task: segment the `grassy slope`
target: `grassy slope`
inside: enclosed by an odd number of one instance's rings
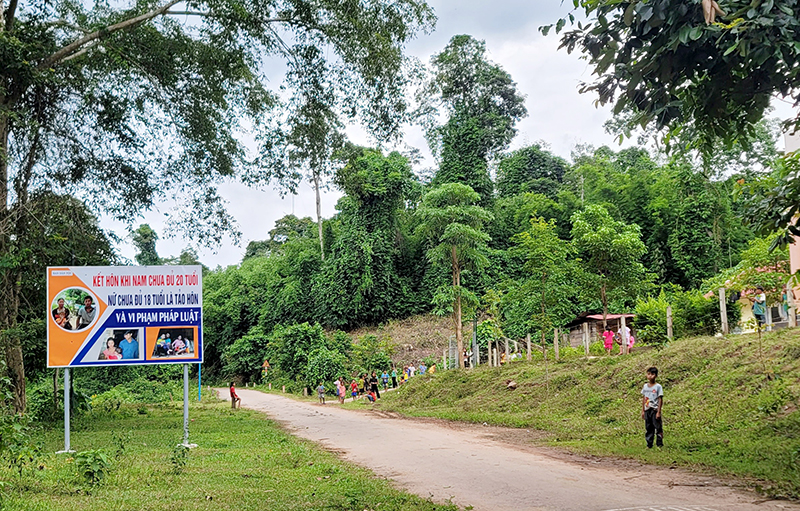
[[[417,364],[427,356],[431,355],[435,358],[441,358],[443,348],[448,347],[449,339],[455,335],[452,320],[450,316],[443,317],[429,314],[409,317],[401,320],[391,320],[377,327],[366,327],[348,332],[356,339],[367,334],[375,335],[379,338],[386,338],[395,348],[392,358],[395,363],[401,366],[412,362]],[[472,332],[471,323],[466,323],[464,329],[464,338],[471,338]]]
[[[644,350],[627,357],[574,358],[550,365],[548,378],[540,355],[533,363],[515,362],[502,368],[484,367],[469,371],[450,371],[417,378],[380,401],[380,408],[412,416],[426,416],[538,429],[548,432],[543,443],[590,454],[623,456],[657,464],[675,464],[713,470],[719,473],[754,478],[770,495],[800,497],[800,413],[797,408],[800,391],[800,329],[766,334],[763,341],[763,358],[759,353],[756,335],[684,339],[659,350]],[[640,394],[646,368],[652,365],[659,367],[659,381],[665,388],[664,421],[666,449],[648,451],[644,444]],[[519,383],[515,391],[506,389],[508,379]]]
[[[0,481],[6,482],[4,509],[32,511],[107,510],[307,510],[418,509],[422,510],[451,509],[456,507],[437,505],[395,489],[387,482],[376,478],[368,471],[343,462],[309,443],[292,437],[260,413],[243,410],[231,411],[226,403],[203,403],[192,407],[191,440],[200,446],[190,451],[186,466],[179,475],[174,472],[171,460],[174,446],[182,439],[182,412],[179,404],[142,407],[143,415],[133,406],[121,409],[121,413],[95,415],[81,420],[73,430],[73,448],[80,450],[102,448],[113,455],[117,449],[114,431],[127,437],[124,453],[115,462],[109,477],[97,487],[89,487],[78,478],[74,463],[64,455],[49,454],[64,446],[61,428],[42,433],[44,455],[20,477],[4,465],[0,467]]]

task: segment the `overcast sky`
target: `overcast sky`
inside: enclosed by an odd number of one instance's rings
[[[560,0],[497,0],[493,2],[482,0],[428,0],[438,18],[435,31],[428,35],[421,35],[408,46],[408,53],[428,64],[430,56],[442,50],[453,35],[469,34],[478,39],[485,40],[490,59],[504,68],[517,83],[519,91],[526,96],[527,117],[517,125],[518,134],[511,148],[521,147],[540,140],[546,142],[554,153],[568,159],[575,144],[616,145],[614,139],[603,131],[603,123],[611,117],[610,108],[595,108],[593,96],[578,94],[578,83],[591,79],[589,67],[575,54],[569,55],[563,50],[557,51],[558,38],[554,33],[545,38],[537,29],[542,25],[553,23],[568,12],[572,2],[562,4]],[[239,247],[227,240],[214,250],[194,245],[202,262],[211,268],[239,264],[249,241],[266,239],[276,220],[291,212],[300,217],[315,217],[313,189],[306,183],[298,191],[298,195],[282,198],[274,189],[254,190],[234,183],[223,185],[221,193],[229,202],[229,211],[238,223],[242,236]],[[103,226],[114,231],[126,241],[117,248],[121,255],[132,260],[135,252],[122,225],[104,219]],[[148,223],[160,234],[165,233],[164,214],[173,204],[163,204],[159,209],[148,214],[137,223]],[[156,247],[161,257],[176,255],[187,245],[183,239],[161,239]],[[406,133],[404,143],[429,154],[421,130],[411,127]],[[322,196],[322,213],[324,217],[333,216],[339,193],[332,191]],[[357,126],[346,130],[354,142],[367,145],[369,141]]]

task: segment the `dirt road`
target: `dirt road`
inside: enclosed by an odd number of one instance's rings
[[[733,488],[721,481],[676,470],[643,466],[632,462],[591,459],[563,454],[557,451],[526,446],[524,440],[514,443],[506,440],[526,435],[524,431],[501,428],[449,424],[444,422],[393,418],[385,414],[359,412],[340,409],[337,404],[318,405],[254,391],[238,389],[244,407],[263,411],[299,436],[319,443],[350,461],[366,467],[413,493],[439,501],[450,499],[458,505],[484,511],[556,510],[617,511],[699,511],[800,510],[800,506],[784,501],[764,501],[757,494]]]

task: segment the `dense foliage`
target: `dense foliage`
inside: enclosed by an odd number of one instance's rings
[[[692,153],[669,154],[639,146],[621,150],[578,146],[569,161],[552,154],[543,141],[504,153],[515,136],[515,123],[527,112],[510,74],[487,59],[484,42],[458,35],[432,61],[432,71],[420,94],[420,110],[439,168],[427,179],[413,173],[413,155],[356,146],[323,134],[338,130],[342,93],[360,89],[353,82],[338,91],[315,40],[298,36],[298,59],[289,75],[291,91],[288,132],[272,132],[259,160],[269,171],[239,168],[249,183],[268,178],[292,191],[300,178],[336,187],[342,194],[332,219],[285,217],[277,221],[266,240],[252,240],[240,264],[204,272],[204,376],[276,383],[295,390],[357,373],[390,369],[393,354],[391,340],[372,336],[353,338],[345,331],[428,312],[452,315],[456,344],[462,350],[461,323],[478,316],[481,345],[533,335],[538,343],[552,343],[554,328],[561,328],[581,313],[636,313],[640,341],[658,343],[666,339],[666,307],[673,307],[674,337],[715,332],[719,326],[719,305],[711,292],[722,285],[742,293],[757,285],[766,286],[771,303],[778,303],[788,274],[785,251],[769,251],[782,237],[759,237],[767,227],[782,227],[785,215],[765,215],[758,230],[742,222],[743,216],[766,212],[793,195],[785,181],[796,174],[796,159],[777,160],[774,137],[767,122],[757,125],[749,136],[751,151],[738,155],[719,152],[721,161],[710,165]],[[37,319],[43,294],[41,264],[106,264],[116,262],[109,239],[80,200],[42,190],[26,197],[25,237],[17,238],[9,260],[21,276],[17,295],[25,298],[10,333],[24,345],[25,365],[37,380],[43,376],[43,322]],[[97,370],[97,379],[76,373],[76,387],[92,393],[129,381],[152,383],[179,374],[173,369],[113,368]],[[161,258],[155,251],[156,232],[144,224],[132,233],[139,264],[198,264],[190,248],[177,257]],[[58,389],[36,383],[36,409],[57,412]],[[388,129],[403,118],[405,105],[398,104],[375,129]],[[413,4],[408,23],[417,28],[427,19],[424,4]],[[395,96],[401,83],[374,84],[373,94]],[[367,93],[361,106],[372,112],[386,106]],[[281,146],[290,148],[287,167],[272,159]],[[239,151],[231,148],[231,167],[246,165]],[[730,306],[729,322],[738,322],[738,308]],[[352,78],[378,71],[358,68]],[[400,53],[388,59],[399,65]]]

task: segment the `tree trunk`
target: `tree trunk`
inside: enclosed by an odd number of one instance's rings
[[[460,287],[460,270],[457,258],[456,247],[452,246],[451,251],[453,274],[453,285],[456,292],[454,307],[454,323],[456,334],[458,361],[458,365],[461,369],[465,367],[463,357],[463,344],[462,321],[462,307]]]
[[[25,376],[20,339],[16,330],[19,304],[19,291],[20,281],[17,270],[9,260],[0,271],[0,346],[4,354],[8,375],[11,381],[13,396],[13,405],[15,413],[24,413],[26,408]],[[8,162],[9,134],[10,130],[8,114],[0,114],[0,254],[5,256],[11,253],[11,230],[15,227],[8,202]],[[3,96],[0,100],[0,109],[5,109],[7,101]]]
[[[608,307],[607,302],[606,287],[604,282],[601,287],[601,299],[603,307],[603,331],[605,331],[607,324]]]
[[[325,261],[324,260],[324,251],[323,228],[321,214],[320,182],[320,176],[318,172],[314,172],[313,179],[316,197],[316,212],[318,227],[318,231],[320,247],[321,260]]]

